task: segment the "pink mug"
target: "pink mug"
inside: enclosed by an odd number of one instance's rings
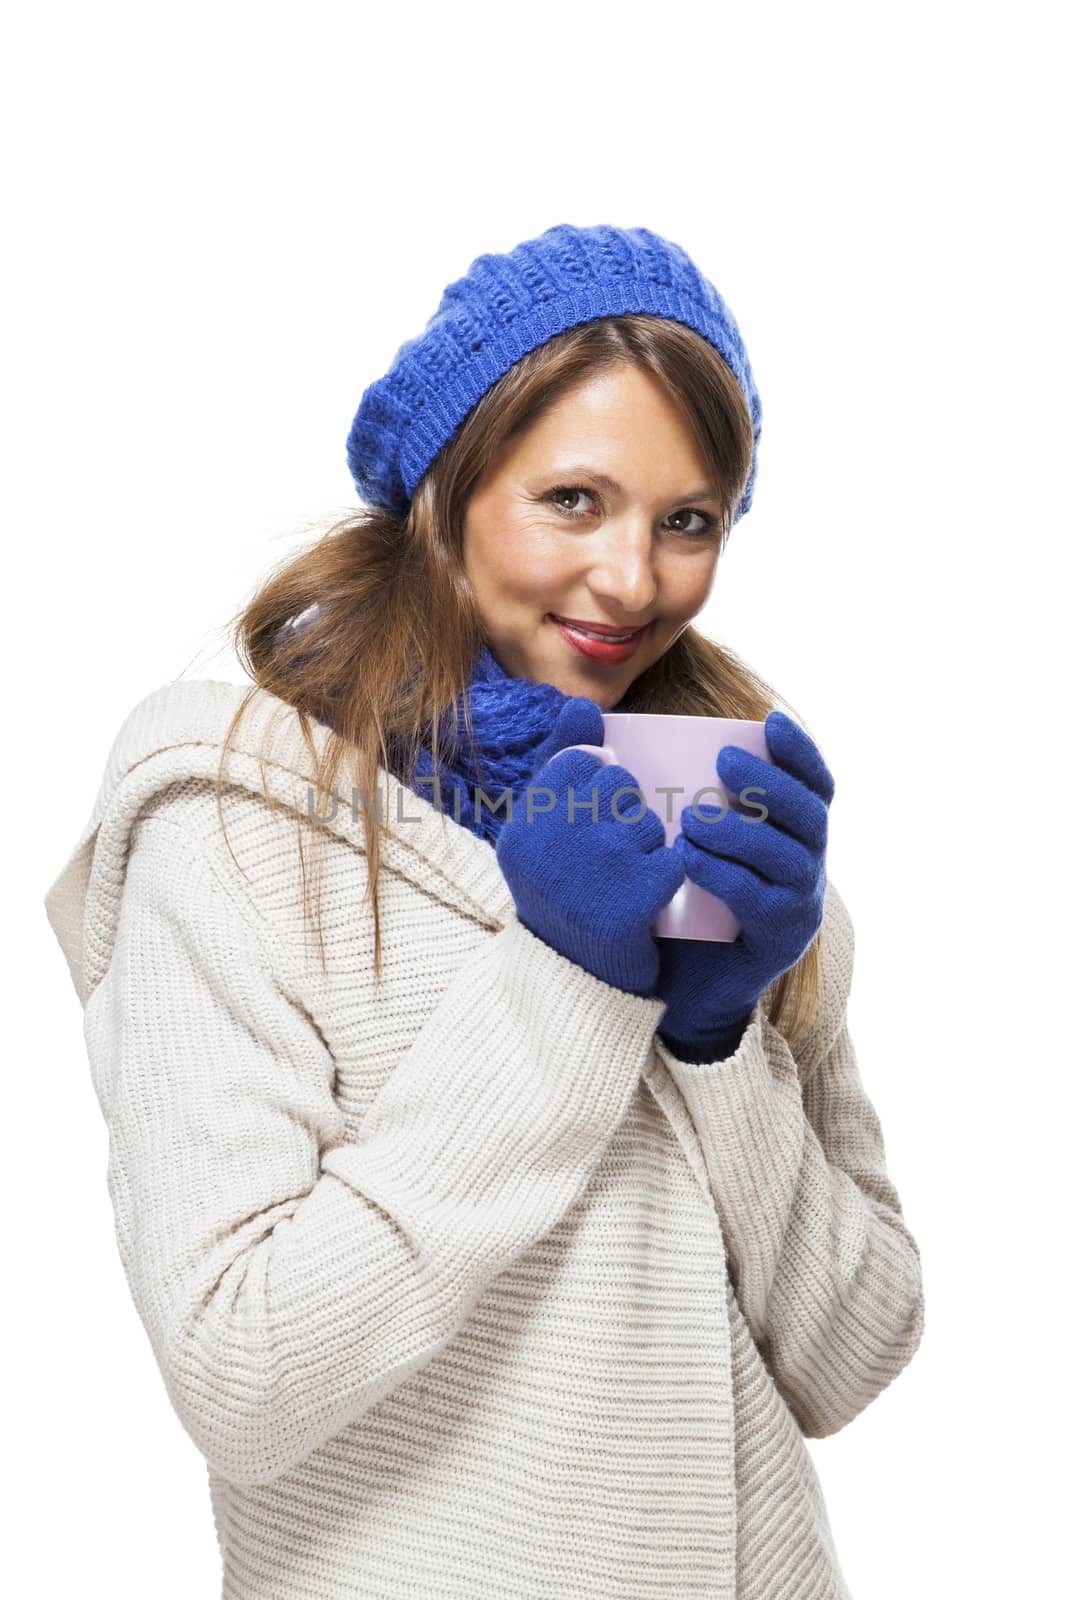
[[[734,810],[764,804],[764,795],[755,788],[743,801],[719,779],[715,761],[723,745],[737,745],[772,763],[762,721],[666,714],[603,712],[604,746],[580,744],[565,748],[588,751],[606,764],[620,764],[634,775],[646,805],[663,821],[666,845],[671,846],[680,832],[680,813],[690,803],[710,822],[728,806]],[[740,924],[728,905],[686,877],[673,899],[658,913],[652,927],[656,936],[734,942],[740,933]]]

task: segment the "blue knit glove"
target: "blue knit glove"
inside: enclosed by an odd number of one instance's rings
[[[526,791],[513,805],[511,820],[503,825],[497,841],[497,859],[513,896],[519,920],[553,949],[616,988],[651,997],[659,968],[659,954],[651,926],[659,910],[671,900],[684,880],[685,866],[680,854],[666,845],[663,823],[650,809],[642,815],[640,793],[621,795],[613,813],[612,796],[637,782],[632,773],[617,764],[606,765],[588,751],[563,751],[568,744],[603,744],[603,719],[597,703],[585,697],[574,697],[563,708],[553,730],[536,753],[541,763],[529,786],[550,791],[555,804],[527,819]],[[550,804],[548,794],[533,794],[534,807]],[[568,818],[568,798],[573,806],[573,821]]]
[[[668,1003],[658,1031],[673,1053],[690,1062],[724,1059],[735,1051],[761,992],[799,960],[820,929],[823,913],[829,808],[835,783],[813,739],[786,713],[774,709],[765,720],[765,736],[774,765],[734,745],[724,746],[717,759],[719,781],[739,796],[747,784],[762,789],[758,802],[768,810],[767,819],[748,819],[730,808],[716,821],[686,805],[674,845],[684,859],[687,877],[728,903],[742,927],[736,942],[660,939],[660,973],[655,992]]]

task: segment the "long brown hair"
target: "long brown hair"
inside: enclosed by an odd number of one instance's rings
[[[454,730],[479,648],[487,639],[462,562],[464,513],[475,482],[509,440],[553,405],[572,385],[627,362],[659,382],[687,419],[696,447],[723,494],[723,548],[753,460],[753,430],[744,397],[727,364],[705,339],[678,321],[648,314],[628,314],[587,322],[562,332],[525,355],[486,392],[420,480],[403,520],[379,507],[362,508],[328,527],[311,546],[284,560],[230,623],[238,656],[253,682],[227,732],[216,790],[223,827],[221,797],[225,757],[252,696],[263,690],[289,703],[299,714],[318,786],[317,812],[328,799],[343,764],[366,797],[379,792],[380,768],[410,787],[419,745],[427,746],[434,760],[456,758],[456,739],[439,724],[449,708]],[[627,710],[761,720],[783,699],[739,657],[690,626],[629,688]],[[808,1031],[815,1019],[820,979],[820,936],[771,989],[769,1019],[791,1042]],[[384,807],[361,805],[374,929],[374,977],[380,982],[379,835],[389,816],[388,791]],[[320,757],[310,737],[310,717],[326,722],[331,731]],[[311,923],[309,878],[301,846],[306,918]],[[320,920],[316,922],[323,965],[326,959]]]

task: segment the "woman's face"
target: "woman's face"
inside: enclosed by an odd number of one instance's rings
[[[538,683],[551,683],[569,696],[589,696],[605,711],[618,704],[634,680],[667,650],[711,595],[720,549],[721,499],[697,453],[683,416],[657,384],[635,367],[621,366],[578,385],[509,445],[477,482],[465,515],[463,557],[476,604],[495,656],[510,674]],[[632,645],[608,648],[560,629],[556,617],[613,632],[643,630]]]

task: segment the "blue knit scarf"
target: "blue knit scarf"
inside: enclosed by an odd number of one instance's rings
[[[420,749],[415,766],[416,792],[481,838],[494,842],[508,817],[506,801],[494,812],[483,797],[475,813],[476,788],[495,803],[510,788],[513,811],[538,766],[537,752],[554,727],[568,696],[550,683],[537,684],[509,674],[486,644],[480,648],[467,690],[471,732],[446,711],[440,729],[458,729],[462,748],[454,765],[439,761],[440,795],[439,801],[432,780],[434,770],[428,748]],[[480,761],[476,775],[472,759],[475,748]]]
[[[447,710],[441,720],[440,729],[458,728],[460,750],[453,764],[438,760],[439,790],[433,781],[434,769],[429,749],[424,746],[417,753],[412,780],[415,792],[480,837],[494,843],[509,815],[506,801],[495,811],[489,808],[510,788],[513,812],[539,765],[538,751],[553,729],[564,704],[571,698],[551,684],[534,682],[509,674],[486,644],[480,647],[467,689],[471,732]],[[475,810],[476,789],[489,799],[482,799]],[[321,713],[317,719],[332,728],[332,721]],[[473,758],[475,748],[480,761],[476,775]]]

